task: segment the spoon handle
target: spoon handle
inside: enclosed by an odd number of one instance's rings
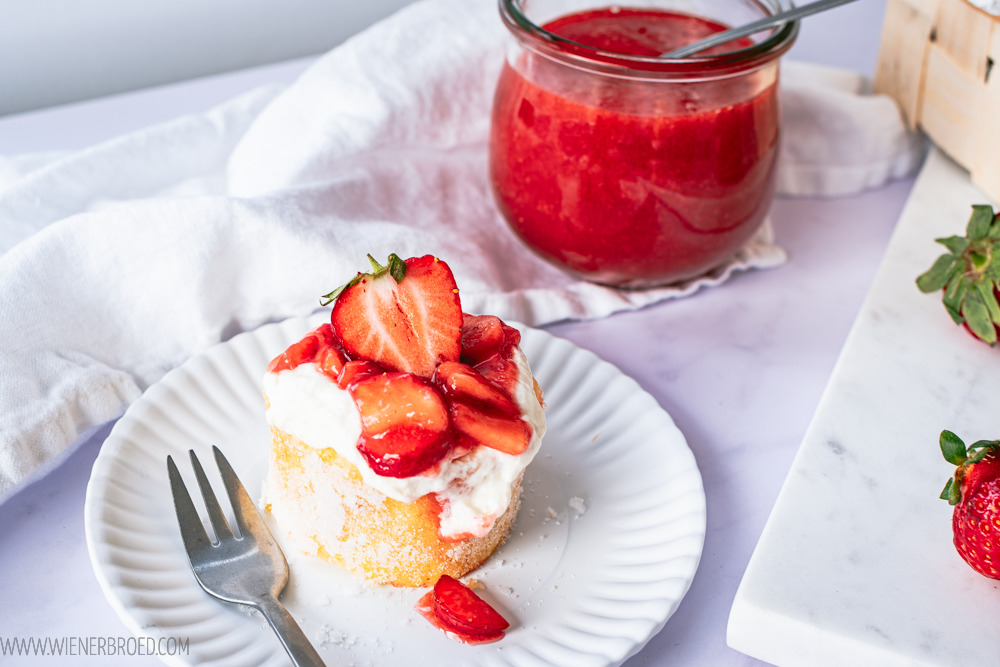
[[[854,1],[855,0],[818,0],[818,1],[762,18],[747,24],[720,32],[688,45],[660,55],[661,58],[677,59],[682,58],[725,43],[735,39],[748,36],[769,28]]]

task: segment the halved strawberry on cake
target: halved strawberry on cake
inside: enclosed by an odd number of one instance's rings
[[[518,510],[524,469],[536,454],[546,427],[540,391],[519,345],[521,333],[493,316],[463,314],[457,286],[448,264],[430,255],[404,260],[392,254],[384,267],[369,256],[372,268],[325,297],[333,306],[330,320],[295,343],[271,362],[263,381],[272,435],[269,472],[265,485],[265,504],[289,540],[303,552],[316,554],[376,582],[404,586],[431,586],[443,575],[459,578],[482,564],[506,538]]]

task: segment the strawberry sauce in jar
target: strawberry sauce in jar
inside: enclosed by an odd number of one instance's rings
[[[796,23],[683,59],[660,59],[658,55],[719,31],[778,11],[778,7],[749,0],[703,0],[690,4],[699,15],[676,12],[661,4],[654,7],[584,7],[566,14],[566,0],[500,0],[502,18],[514,36],[496,90],[491,127],[489,169],[497,206],[515,232],[541,257],[583,279],[620,287],[637,288],[668,284],[697,276],[728,260],[758,229],[773,200],[779,139],[778,59],[795,41]]]

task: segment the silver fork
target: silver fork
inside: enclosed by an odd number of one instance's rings
[[[288,566],[284,556],[228,461],[217,447],[212,447],[232,507],[240,536],[235,536],[229,525],[195,452],[189,451],[191,462],[218,542],[213,543],[207,535],[198,512],[171,456],[167,456],[167,468],[182,539],[197,581],[206,592],[224,601],[253,607],[263,613],[296,666],[323,666],[323,662],[297,623],[277,598],[288,582]]]

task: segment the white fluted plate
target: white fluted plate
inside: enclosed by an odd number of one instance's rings
[[[637,383],[591,353],[539,330],[523,329],[522,347],[545,394],[548,428],[541,451],[526,472],[523,506],[508,541],[473,576],[486,586],[481,593],[513,623],[506,637],[498,643],[471,647],[452,641],[417,615],[412,606],[424,591],[361,584],[339,568],[286,549],[292,580],[282,598],[329,665],[605,665],[619,663],[639,650],[668,620],[691,585],[702,551],[706,526],[704,490],[694,457],[669,415]],[[193,480],[186,453],[193,448],[212,475],[211,445],[220,446],[253,496],[260,493],[269,445],[260,381],[268,361],[322,320],[323,315],[269,325],[214,347],[171,372],[144,394],[118,422],[97,457],[87,491],[85,522],[90,557],[104,593],[128,627],[139,636],[171,640],[181,653],[167,659],[174,664],[245,666],[289,664],[280,645],[258,613],[227,605],[208,596],[197,585],[183,551],[168,485],[165,458],[172,454],[192,489]]]

